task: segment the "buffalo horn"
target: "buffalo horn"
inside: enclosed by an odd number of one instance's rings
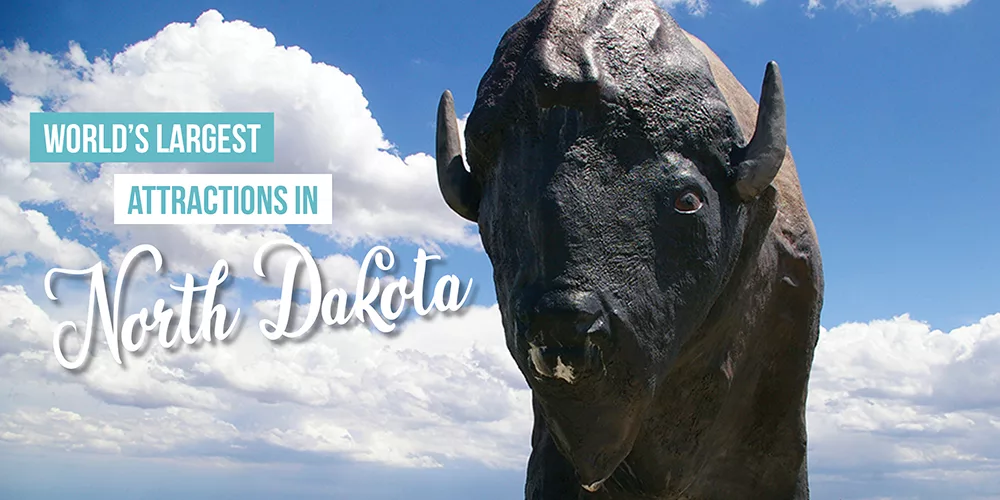
[[[762,89],[755,133],[747,146],[741,150],[742,160],[737,167],[735,189],[742,200],[747,201],[754,199],[772,182],[781,167],[786,151],[786,127],[785,106],[782,79],[776,62],[770,61],[767,66]]]
[[[466,170],[463,161],[457,119],[454,109],[454,101],[451,92],[446,90],[441,97],[438,109],[436,139],[437,176],[440,190],[448,206],[461,217],[473,222],[477,222],[479,209],[480,191],[470,172]]]

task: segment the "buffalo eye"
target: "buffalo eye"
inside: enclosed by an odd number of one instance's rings
[[[681,213],[694,213],[702,207],[703,203],[698,194],[689,190],[684,192],[674,200],[674,209]]]

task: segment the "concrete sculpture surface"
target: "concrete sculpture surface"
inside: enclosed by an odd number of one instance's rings
[[[525,492],[527,499],[808,499],[805,403],[823,296],[822,266],[815,230],[804,203],[793,159],[787,147],[782,77],[775,62],[766,65],[759,106],[708,46],[684,31],[652,0],[545,0],[504,35],[480,86],[466,130],[468,171],[464,166],[451,93],[445,92],[439,107],[437,137],[438,180],[444,199],[457,214],[477,223],[491,262],[509,350],[532,390],[535,419]]]

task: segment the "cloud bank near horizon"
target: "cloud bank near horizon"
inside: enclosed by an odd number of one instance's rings
[[[507,352],[497,307],[472,306],[461,315],[416,320],[398,337],[379,336],[361,325],[321,330],[304,342],[270,343],[256,329],[257,316],[273,317],[273,303],[259,302],[231,343],[164,351],[157,345],[122,368],[113,362],[105,346],[98,346],[91,366],[77,375],[61,369],[51,355],[51,333],[58,320],[32,300],[21,286],[0,287],[0,301],[9,306],[0,311],[0,388],[19,402],[0,405],[0,448],[180,461],[213,458],[231,467],[275,460],[270,450],[285,450],[280,461],[305,463],[318,457],[407,468],[440,468],[461,461],[499,470],[520,470],[526,462],[531,424],[530,393]],[[846,324],[821,331],[807,405],[811,473],[826,482],[863,483],[872,471],[900,481],[947,485],[955,481],[986,488],[1000,487],[1000,395],[995,390],[1000,367],[990,361],[1000,357],[1000,318],[1000,313],[946,333],[904,315],[888,320]],[[892,481],[870,481],[869,488],[887,487]]]

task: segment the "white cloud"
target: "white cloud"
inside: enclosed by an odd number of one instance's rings
[[[709,0],[657,0],[655,1],[666,9],[672,9],[682,5],[691,14],[697,16],[702,16],[707,13],[709,6]]]
[[[218,419],[206,412],[179,408],[170,408],[160,412],[145,412],[134,418],[117,419],[97,418],[53,407],[46,410],[38,409],[22,409],[0,416],[0,441],[42,448],[51,448],[69,451],[84,451],[108,453],[121,453],[140,456],[175,450],[181,446],[209,441],[230,441],[238,437],[238,432],[233,425]]]
[[[48,344],[54,322],[17,287],[4,287],[0,299],[10,306],[0,312],[1,371],[9,384],[83,389],[91,402],[65,408],[54,398],[0,412],[0,439],[62,449],[72,444],[110,453],[137,454],[143,441],[131,430],[181,410],[204,421],[215,434],[199,439],[200,427],[172,429],[161,445],[164,454],[193,453],[240,461],[247,456],[228,456],[235,448],[254,450],[254,442],[298,452],[406,467],[437,467],[450,460],[473,461],[502,469],[523,468],[531,425],[529,392],[505,349],[497,307],[472,307],[457,315],[441,315],[410,321],[401,334],[388,338],[358,325],[319,330],[303,342],[273,343],[263,339],[250,315],[233,342],[165,352],[153,345],[142,357],[129,360],[127,371],[111,363],[103,345],[86,373],[70,376],[54,365]],[[1000,465],[1000,367],[1000,313],[966,327],[943,333],[903,315],[891,320],[847,324],[822,332],[811,380],[808,407],[811,470],[817,482],[855,484],[875,469],[885,478],[999,487],[995,474]],[[77,438],[63,436],[53,421],[78,420],[91,423]],[[258,308],[271,318],[270,304],[261,303]]]
[[[877,7],[890,8],[901,14],[908,14],[923,10],[935,11],[945,13],[947,13],[964,6],[968,4],[971,0],[838,0],[838,5],[845,5],[855,7]],[[813,0],[809,0],[811,5]]]
[[[58,365],[53,354],[52,341],[57,322],[29,298],[22,286],[2,286],[0,290],[0,302],[6,306],[0,309],[0,371],[6,371],[31,380],[43,380],[69,384],[80,384],[88,393],[102,401],[115,404],[145,408],[180,407],[217,410],[226,408],[213,391],[187,384],[181,375],[163,361],[170,358],[169,354],[155,349],[146,356],[136,359],[128,359],[126,368],[115,364],[107,354],[100,326],[94,334],[97,345],[91,350],[100,354],[83,373],[71,375]],[[64,348],[75,357],[80,345],[80,337],[70,337]],[[78,332],[84,332],[84,325],[78,325]],[[84,299],[79,304],[88,304]]]
[[[29,253],[49,263],[72,268],[84,268],[89,267],[100,261],[96,253],[92,250],[71,239],[60,238],[50,225],[48,217],[38,211],[22,209],[10,198],[0,195],[0,225],[3,229],[3,236],[0,240],[0,257],[10,256],[15,259],[4,263],[12,267],[19,263],[23,263],[23,254]]]
[[[359,461],[411,467],[439,467],[444,460],[471,461],[499,468],[517,469],[525,464],[530,423],[530,393],[506,351],[497,307],[468,307],[459,315],[440,315],[411,321],[403,332],[392,337],[372,333],[362,325],[320,330],[303,342],[272,343],[261,336],[251,310],[231,343],[180,347],[169,353],[154,343],[139,357],[126,356],[124,369],[112,361],[104,344],[95,345],[93,360],[83,373],[66,373],[53,359],[50,340],[55,322],[29,299],[21,287],[4,287],[0,298],[13,305],[0,313],[0,361],[1,378],[25,387],[37,383],[85,391],[91,403],[70,409],[84,418],[113,415],[120,426],[140,425],[133,420],[151,415],[167,418],[165,413],[180,408],[222,421],[245,421],[229,441],[265,443],[298,452],[328,454]],[[21,436],[13,441],[62,447],[67,438],[43,439],[44,434],[62,432],[42,414],[59,402],[42,400],[42,406],[20,407],[0,417],[0,427]],[[126,434],[114,443],[117,453],[128,453],[139,446]],[[196,444],[198,428],[191,428],[189,439]],[[143,410],[142,415],[127,412],[129,408]]]
[[[1000,319],[1000,314],[985,318],[977,324],[947,332],[935,330],[904,315],[888,321],[876,321],[866,324],[847,324],[822,332],[811,379],[808,406],[810,438],[811,469],[846,470],[858,473],[874,469],[928,480],[949,481],[958,473],[987,477],[1000,467],[1000,374]]]
[[[361,460],[410,465],[436,464],[435,456],[479,461],[491,466],[519,467],[526,457],[523,437],[530,428],[530,395],[506,350],[497,308],[469,307],[459,316],[444,316],[414,320],[393,338],[369,332],[364,326],[320,330],[302,343],[269,344],[256,332],[246,332],[253,338],[238,349],[218,349],[192,367],[202,381],[265,401],[290,401],[313,409],[307,421],[270,436],[292,448],[315,451],[312,446],[300,447],[313,426],[336,425],[351,437],[333,444],[351,445],[350,454]],[[264,304],[260,309],[271,310],[274,304]]]
[[[864,9],[887,8],[903,15],[925,10],[947,13],[968,4],[972,0],[835,0],[835,5],[847,7],[853,9]],[[673,9],[684,6],[691,15],[701,16],[706,14],[710,7],[709,0],[655,0],[666,9]],[[807,0],[805,4],[807,14],[812,15],[823,6],[822,0]],[[742,0],[754,6],[761,6],[766,0]]]
[[[220,256],[246,261],[261,242],[281,237],[281,227],[141,226],[113,226],[111,194],[113,173],[136,172],[332,172],[335,186],[334,224],[310,228],[347,245],[363,241],[400,238],[422,243],[431,241],[474,246],[479,243],[474,228],[449,210],[437,190],[434,158],[420,153],[402,159],[393,154],[355,79],[333,66],[315,61],[302,48],[278,46],[272,33],[240,21],[224,21],[220,13],[210,9],[193,24],[173,23],[148,40],[141,41],[108,59],[89,59],[76,43],[60,56],[33,51],[21,41],[12,48],[0,48],[0,75],[15,96],[0,109],[0,180],[0,193],[15,201],[59,201],[100,230],[112,231],[126,249],[136,242],[154,243],[171,258],[174,270],[205,273]],[[105,164],[91,182],[60,165],[32,165],[27,162],[28,113],[41,110],[41,98],[49,99],[59,111],[262,111],[275,113],[276,160],[274,164],[229,165],[201,164]]]
[[[29,349],[42,349],[51,345],[51,333],[55,325],[49,318],[50,317],[29,299],[23,286],[0,286],[0,313],[0,356],[7,354],[17,354]]]
[[[221,402],[216,392],[189,384],[184,374],[169,365],[170,356],[159,351],[137,359],[128,360],[127,369],[113,363],[105,355],[78,376],[81,383],[85,384],[87,392],[102,401],[114,404],[144,408],[157,408],[178,407],[209,410],[225,410],[227,405]],[[49,364],[50,371],[57,371],[62,369]]]

